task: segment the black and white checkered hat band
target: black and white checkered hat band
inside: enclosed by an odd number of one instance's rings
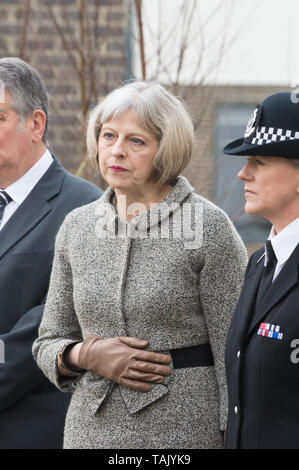
[[[270,143],[277,142],[299,139],[299,131],[285,130],[285,129],[270,127],[266,127],[262,126],[257,128],[252,138],[250,143],[257,145],[262,145]]]

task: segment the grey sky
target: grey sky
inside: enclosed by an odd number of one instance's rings
[[[148,78],[158,78],[156,72],[159,66],[156,52],[159,45],[159,33],[163,47],[161,58],[164,67],[160,67],[159,80],[164,81],[175,80],[177,73],[178,56],[183,37],[187,37],[188,46],[179,79],[186,83],[195,82],[202,79],[207,83],[242,84],[273,84],[290,85],[294,82],[299,82],[299,56],[297,49],[299,42],[299,0],[198,0],[197,9],[191,8],[196,4],[194,0],[144,0],[144,15]],[[185,13],[190,22],[187,34],[182,18]],[[202,59],[199,70],[197,66],[199,56]],[[137,67],[138,71],[138,54],[136,49]],[[183,3],[185,10],[179,10]]]

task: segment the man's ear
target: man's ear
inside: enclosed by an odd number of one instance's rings
[[[39,142],[42,140],[46,124],[46,114],[41,110],[35,110],[32,115],[30,119],[32,142]]]

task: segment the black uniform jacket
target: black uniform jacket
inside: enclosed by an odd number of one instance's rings
[[[93,201],[101,196],[102,191],[91,183],[75,177],[66,171],[56,159],[25,200],[8,221],[0,232],[0,338],[1,344],[0,379],[0,449],[42,449],[62,447],[64,422],[70,396],[58,391],[41,372],[32,357],[32,344],[37,336],[49,283],[56,234],[66,215],[73,209]],[[3,358],[3,344],[5,357]]]
[[[299,243],[257,308],[254,307],[258,288],[264,265],[263,248],[253,254],[249,261],[241,294],[228,334],[225,356],[229,396],[229,411],[226,444],[226,448],[299,448],[299,281],[298,277],[299,259]],[[275,333],[271,339],[271,328]]]

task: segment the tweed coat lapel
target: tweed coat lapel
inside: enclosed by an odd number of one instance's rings
[[[135,217],[135,219],[141,227],[146,228],[150,225],[154,226],[157,222],[162,220],[169,215],[169,211],[166,211],[166,207],[173,209],[177,208],[177,206],[182,204],[185,199],[195,190],[184,176],[179,176],[176,183],[160,203],[153,204],[149,211],[141,213]],[[108,187],[102,196],[98,201],[98,211],[103,215],[104,215],[107,221],[116,216],[116,212],[112,200],[113,202],[114,191],[112,187]]]
[[[118,234],[124,235],[133,238],[146,238],[150,228],[152,237],[158,237],[158,232],[164,221],[164,226],[168,227],[169,218],[176,214],[180,214],[183,203],[188,196],[192,193],[194,189],[185,177],[179,176],[175,185],[160,203],[153,204],[149,210],[142,212],[134,217],[134,222],[125,222],[120,220],[117,216],[113,202],[114,192],[113,188],[108,187],[103,195],[99,200],[96,210],[97,215],[101,221],[98,227],[102,231],[109,232],[111,236],[115,236],[117,223],[118,227]],[[189,226],[184,226],[184,236],[194,238],[194,234]]]

